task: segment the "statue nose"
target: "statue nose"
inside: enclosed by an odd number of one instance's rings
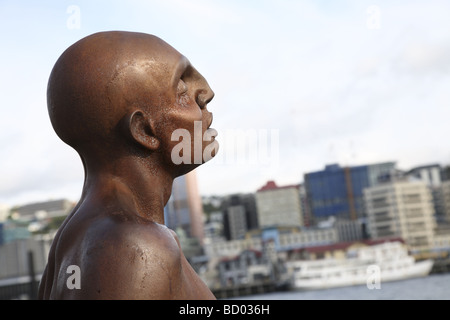
[[[210,85],[205,84],[205,88],[202,89],[198,91],[198,93],[196,97],[196,101],[198,105],[199,105],[201,109],[205,108],[208,103],[213,99],[214,95],[214,93],[209,86]]]

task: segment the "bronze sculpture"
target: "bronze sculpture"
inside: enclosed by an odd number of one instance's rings
[[[214,94],[206,81],[184,56],[158,37],[142,33],[112,31],[95,33],[80,40],[68,48],[57,61],[50,75],[47,92],[48,110],[54,130],[61,139],[76,150],[80,156],[85,170],[85,180],[80,201],[58,230],[50,250],[48,262],[39,287],[39,299],[215,299],[214,295],[193,270],[182,253],[176,233],[164,226],[164,207],[170,197],[173,179],[192,170],[202,163],[192,161],[176,164],[172,159],[172,150],[179,141],[173,141],[172,133],[180,128],[194,135],[194,122],[201,124],[202,134],[210,136],[201,144],[202,150],[213,145],[212,158],[217,150],[214,130],[209,128],[213,117],[206,107]]]

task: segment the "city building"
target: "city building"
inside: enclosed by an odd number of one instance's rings
[[[429,250],[432,248],[435,225],[434,212],[431,193],[425,181],[404,179],[400,181],[393,181],[364,189],[364,196],[367,212],[368,230],[370,235],[373,239],[388,237],[402,237],[411,249],[416,251]]]
[[[438,225],[436,229],[435,230],[434,236],[433,251],[438,254],[436,255],[438,256],[440,255],[446,258],[450,256],[450,223],[446,223],[444,224]]]
[[[46,266],[51,243],[53,239],[50,235],[42,235],[21,239],[17,239],[7,242],[0,246],[0,300],[19,299],[37,299],[37,289],[44,270]]]
[[[246,222],[247,230],[251,230],[259,228],[257,211],[255,197],[253,193],[241,193],[237,194],[233,194],[226,196],[222,198],[220,206],[222,211],[225,212],[229,206],[242,206],[245,212],[245,218]]]
[[[171,196],[164,209],[165,223],[170,229],[175,230],[181,227],[184,231],[187,237],[196,237],[200,244],[203,244],[204,235],[203,222],[203,215],[202,202],[199,193],[195,171],[191,171],[191,172],[176,178],[173,183]]]
[[[369,238],[366,228],[366,219],[362,219],[352,220],[343,218],[339,218],[339,219],[334,216],[330,216],[327,220],[323,220],[318,223],[316,227],[323,228],[332,228],[336,229],[338,237],[338,242],[343,242],[356,241]]]
[[[5,204],[0,204],[0,223],[4,221],[8,218],[10,211],[10,206]]]
[[[333,227],[329,228],[307,227],[309,228],[283,227],[273,227],[252,231],[247,233],[245,238],[236,240],[226,241],[219,241],[211,242],[205,245],[205,254],[212,258],[235,256],[245,250],[252,249],[260,251],[264,251],[264,244],[269,242],[273,243],[275,252],[280,252],[304,247],[331,244],[339,241],[337,230]]]
[[[261,228],[277,226],[303,226],[303,214],[302,214],[300,197],[298,185],[282,186],[280,187],[276,185],[274,181],[269,181],[267,184],[258,190],[255,195],[259,226]]]
[[[438,164],[429,164],[431,165],[426,165],[415,167],[407,171],[406,175],[414,177],[427,183],[428,186],[435,187],[439,187],[442,182],[442,167]]]
[[[301,182],[298,186],[299,196],[300,198],[301,210],[303,218],[303,225],[306,226],[311,226],[312,224],[312,215],[310,211],[305,185]]]
[[[450,180],[447,180],[442,182],[441,187],[441,193],[443,208],[444,215],[443,220],[450,223]]]
[[[59,199],[57,200],[53,200],[28,204],[16,207],[11,210],[12,218],[16,220],[29,221],[43,220],[51,218],[62,217],[67,216],[74,207],[77,204],[73,202],[66,199]]]
[[[0,223],[0,245],[1,245],[21,239],[29,239],[32,235],[27,224],[23,223],[19,224],[16,224],[15,221],[10,220]]]
[[[245,209],[243,205],[237,205],[235,206],[231,206],[226,209],[224,213],[224,229],[225,235],[227,240],[234,240],[239,239],[244,237],[247,231],[247,224],[246,220]]]
[[[214,212],[210,213],[209,218],[209,219],[204,225],[204,233],[205,235],[204,242],[222,241],[225,239],[224,236],[224,224],[223,219],[224,221],[224,216],[222,212],[218,211],[219,212]]]
[[[243,251],[237,255],[232,257],[223,257],[218,264],[220,283],[222,287],[260,282],[269,280],[273,280],[274,276],[272,270],[273,270],[266,256],[259,250],[248,249]]]
[[[443,196],[443,188],[441,187],[442,181],[443,183],[444,172],[443,168],[438,164],[430,164],[416,167],[411,169],[405,173],[408,176],[413,177],[420,180],[425,182],[430,190],[432,195],[434,209],[435,211],[435,218],[438,223],[445,222],[446,220],[446,211]]]
[[[220,207],[223,213],[224,235],[228,240],[233,240],[244,236],[247,231],[257,229],[258,227],[258,219],[254,194],[234,194],[223,197],[221,203]]]
[[[306,195],[311,213],[311,218],[313,223],[317,223],[331,216],[354,220],[365,217],[365,213],[363,193],[364,188],[377,185],[381,179],[391,175],[395,170],[395,162],[377,163],[376,164],[347,167],[341,167],[337,164],[327,165],[324,170],[304,174],[304,183],[306,191]]]
[[[356,241],[369,238],[367,230],[366,219],[348,220],[350,219],[340,219],[335,222],[335,227],[338,233],[338,237],[340,242],[347,242]]]

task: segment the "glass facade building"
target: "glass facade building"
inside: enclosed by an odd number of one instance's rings
[[[312,172],[304,174],[304,182],[306,194],[312,220],[317,222],[328,218],[332,216],[354,220],[365,217],[365,213],[363,193],[364,188],[370,187],[376,185],[379,179],[390,175],[395,169],[395,162],[386,162],[377,164],[346,167],[341,167],[337,164],[327,165],[323,171]]]

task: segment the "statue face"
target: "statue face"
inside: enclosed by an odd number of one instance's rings
[[[162,142],[168,146],[164,155],[164,159],[178,167],[177,175],[183,174],[214,157],[218,149],[218,144],[214,137],[218,134],[214,129],[210,128],[213,118],[212,113],[207,110],[207,105],[214,95],[205,78],[194,68],[186,57],[180,55],[174,60],[172,76],[170,82],[170,89],[166,92],[171,95],[168,104],[162,113],[159,121],[157,127],[163,130],[162,138]]]
[[[213,98],[214,94],[205,79],[190,63],[187,58],[161,39],[152,35],[141,33],[113,31],[94,34],[79,41],[70,47],[61,55],[52,71],[48,88],[48,107],[51,120],[55,130],[62,140],[73,147],[86,159],[91,159],[93,164],[101,160],[108,162],[108,157],[112,154],[118,154],[119,147],[124,152],[129,152],[130,141],[128,137],[130,132],[116,130],[120,123],[135,111],[139,111],[138,127],[134,127],[139,133],[133,138],[148,151],[160,153],[159,165],[168,167],[177,175],[184,174],[214,156],[218,146],[214,139],[214,130],[209,130],[212,120],[212,114],[207,109],[207,103]]]

